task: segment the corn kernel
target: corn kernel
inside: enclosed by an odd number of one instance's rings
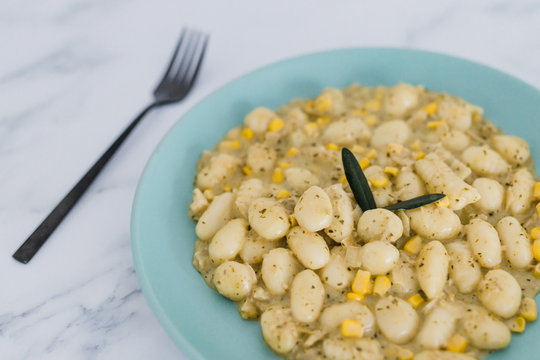
[[[525,329],[526,323],[525,319],[521,316],[518,316],[516,317],[510,321],[509,325],[509,329],[513,332],[518,333],[522,333]]]
[[[271,175],[271,179],[274,183],[279,184],[281,184],[283,181],[283,177],[282,170],[279,168],[274,169],[274,170]]]
[[[347,182],[347,179],[345,175],[343,175],[339,180],[340,183],[345,184],[343,183]]]
[[[368,111],[365,109],[353,109],[351,112],[352,115],[359,116],[363,116],[367,115]]]
[[[371,273],[367,271],[362,270],[358,270],[353,281],[352,286],[352,291],[355,293],[363,295],[368,293],[370,284]]]
[[[428,115],[431,115],[437,112],[437,109],[438,107],[436,102],[432,102],[424,106],[423,109]]]
[[[291,226],[292,227],[296,226],[298,224],[296,218],[295,219],[294,215],[289,215],[289,222]]]
[[[536,200],[540,200],[540,182],[538,182],[534,184],[533,189],[533,195],[535,199]]]
[[[325,146],[327,148],[325,149],[332,150],[339,150],[339,148],[336,144],[332,143],[330,143]]]
[[[472,117],[472,121],[475,122],[479,121],[480,119],[480,114],[478,113],[474,113]]]
[[[291,163],[283,162],[279,162],[278,165],[280,168],[285,169],[289,168],[290,167],[294,165]]]
[[[277,199],[280,199],[285,198],[290,196],[290,192],[288,190],[284,189],[280,190],[279,190],[276,196]]]
[[[537,318],[537,306],[535,300],[531,298],[524,298],[522,301],[520,312],[520,316],[522,316],[526,321],[530,322],[534,322]]]
[[[540,239],[540,227],[535,227],[531,229],[530,234],[531,239],[536,240]]]
[[[362,337],[364,332],[363,324],[360,322],[355,320],[349,319],[344,319],[341,325],[341,330],[342,336],[347,337]]]
[[[285,154],[286,157],[289,157],[299,153],[300,152],[297,148],[293,147],[291,147]]]
[[[404,250],[409,253],[412,254],[418,254],[422,247],[422,240],[420,236],[416,235],[408,240],[404,246]]]
[[[387,145],[387,153],[396,155],[400,154],[403,150],[404,149],[403,145],[394,143],[391,143]]]
[[[363,301],[365,297],[364,295],[355,293],[356,292],[349,292],[346,294],[346,298],[349,300],[359,301]]]
[[[225,185],[223,188],[224,191],[226,192],[230,192],[232,189],[231,185]]]
[[[540,239],[536,240],[534,240],[532,247],[532,252],[534,257],[536,261],[540,262]]]
[[[364,153],[366,150],[366,148],[360,145],[353,145],[352,149],[351,150],[352,152],[360,154]]]
[[[417,151],[421,150],[422,142],[418,139],[417,139],[410,145],[410,149],[413,150]]]
[[[425,302],[424,298],[419,294],[415,294],[407,299],[407,300],[415,309],[417,308]]]
[[[246,176],[250,176],[252,175],[252,171],[250,167],[246,166],[244,166],[243,168],[242,166],[242,171]]]
[[[395,167],[385,167],[384,171],[385,173],[396,177],[399,172],[399,168]]]
[[[443,120],[440,120],[436,121],[431,121],[427,123],[427,127],[430,129],[435,129],[442,125],[446,124],[447,123]]]
[[[377,151],[374,149],[369,150],[366,154],[366,156],[369,160],[370,159],[374,158],[377,154]]]
[[[420,151],[416,153],[416,160],[419,160],[424,159],[426,154],[424,152]]]
[[[319,112],[324,112],[328,110],[331,106],[332,104],[332,100],[329,95],[325,94],[321,94],[315,99],[314,106],[316,111]]]
[[[540,263],[539,263],[535,265],[533,273],[535,277],[540,278]]]
[[[380,110],[381,106],[381,102],[377,100],[369,100],[364,104],[364,108],[368,110],[369,111],[376,111]]]
[[[203,192],[203,196],[204,195],[206,199],[210,201],[214,199],[214,194],[212,190],[211,189],[207,189]]]
[[[455,352],[461,353],[464,352],[467,347],[468,344],[466,338],[461,335],[456,333],[448,340],[448,343],[446,349],[450,351]]]
[[[312,101],[307,102],[304,106],[304,111],[309,112],[313,112],[314,108],[314,102]]]
[[[279,118],[276,118],[271,120],[268,126],[268,130],[272,132],[276,132],[282,129],[284,125],[284,124],[283,120]]]
[[[319,127],[317,123],[311,122],[312,123],[305,124],[303,128],[304,133],[309,136],[314,136],[317,134],[318,130]]]
[[[364,170],[368,167],[369,167],[371,163],[369,159],[365,157],[359,161],[359,162],[361,169]]]
[[[252,139],[254,135],[252,130],[249,128],[245,128],[241,131],[241,135],[245,140],[249,140],[248,141]]]
[[[537,215],[540,217],[540,201],[536,206]]]
[[[327,123],[330,119],[328,116],[321,116],[323,117],[319,117],[316,119],[316,123],[319,125],[323,125]]]
[[[400,360],[413,360],[414,356],[414,354],[411,350],[404,348],[400,348],[397,353],[397,359]]]
[[[374,115],[369,115],[364,119],[364,123],[369,126],[373,126],[377,124],[378,122],[378,117]]]
[[[450,203],[450,202],[447,195],[445,197],[439,200],[435,203],[438,207],[449,207]]]
[[[378,275],[375,279],[373,287],[373,294],[376,295],[381,296],[385,295],[391,286],[391,282],[389,277],[385,275]]]
[[[368,178],[368,180],[372,186],[376,188],[380,188],[384,187],[389,184],[387,183],[389,182],[387,177],[383,175],[379,176],[373,177]]]
[[[240,141],[236,140],[225,140],[220,143],[219,146],[221,150],[235,150],[239,149],[241,145]]]

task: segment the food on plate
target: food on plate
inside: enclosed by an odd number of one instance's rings
[[[512,334],[525,331],[528,322],[537,320],[535,296],[540,289],[540,188],[526,140],[503,133],[483,116],[482,109],[459,98],[408,84],[370,88],[355,84],[343,89],[328,88],[312,99],[295,99],[278,109],[256,108],[246,115],[242,125],[230,130],[214,149],[204,152],[199,160],[189,215],[197,224],[193,263],[210,287],[235,303],[242,318],[260,321],[263,339],[273,352],[286,359],[478,359],[509,344]]]

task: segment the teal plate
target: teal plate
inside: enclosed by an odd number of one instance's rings
[[[167,134],[152,155],[139,182],[133,206],[131,228],[132,248],[136,272],[146,299],[164,328],[184,353],[191,359],[277,359],[263,344],[258,323],[241,319],[234,304],[208,288],[201,277],[192,266],[193,245],[196,238],[194,224],[186,215],[191,200],[194,175],[197,160],[203,150],[210,149],[233,127],[240,125],[248,112],[259,105],[275,109],[294,98],[315,96],[325,87],[344,87],[354,82],[367,86],[392,85],[401,82],[423,85],[432,90],[451,93],[485,109],[485,115],[506,132],[523,137],[530,143],[533,156],[540,159],[540,91],[513,77],[482,65],[454,57],[422,51],[401,49],[359,48],[324,52],[298,57],[273,64],[250,73],[220,88],[191,109]],[[489,359],[533,359],[540,353],[540,323],[529,324],[523,334],[513,336],[511,345],[506,349],[491,355]]]

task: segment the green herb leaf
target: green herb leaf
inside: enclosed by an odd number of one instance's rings
[[[390,210],[408,210],[417,208],[437,201],[445,197],[447,195],[440,193],[435,193],[433,194],[424,195],[417,197],[413,198],[405,201],[390,205],[385,207],[385,209]]]
[[[357,202],[364,212],[371,209],[375,209],[376,205],[373,196],[367,180],[354,154],[348,148],[342,148],[342,159],[345,175]]]

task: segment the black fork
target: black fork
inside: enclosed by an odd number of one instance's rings
[[[185,98],[193,86],[201,67],[208,41],[208,35],[188,29],[183,29],[172,58],[163,77],[153,92],[154,98],[153,102],[144,109],[131,123],[69,192],[20,247],[13,255],[16,260],[25,264],[29,262],[89,187],[124,141],[145,115],[152,109],[163,105],[175,103]]]

